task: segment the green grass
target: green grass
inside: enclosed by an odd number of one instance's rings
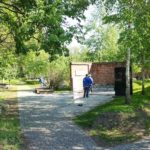
[[[18,79],[5,80],[1,81],[3,80],[0,80],[0,83],[4,83],[2,82],[9,84],[13,85],[12,84],[14,85],[23,84],[25,83],[24,79],[20,78]]]
[[[18,150],[20,149],[21,139],[21,132],[19,119],[18,112],[17,95],[17,89],[13,87],[14,88],[10,88],[7,90],[0,90],[0,105],[2,112],[0,115],[0,148],[2,148],[4,150]]]
[[[39,83],[38,79],[28,79],[22,78],[17,78],[19,79],[4,80],[5,81],[0,80],[0,83],[4,82],[4,83],[16,85],[20,85],[21,83],[21,85],[25,84],[34,85],[39,84]]]
[[[132,99],[130,105],[126,105],[123,97],[120,97],[116,98],[112,101],[103,105],[98,106],[93,109],[92,110],[74,118],[74,122],[83,128],[93,137],[98,139],[99,143],[103,142],[108,144],[113,145],[120,143],[129,142],[136,140],[142,137],[142,136],[149,135],[150,133],[150,80],[147,80],[145,85],[145,94],[143,97],[141,94],[141,81],[135,81],[133,85],[134,89],[134,94],[132,95]]]

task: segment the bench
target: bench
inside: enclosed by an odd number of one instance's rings
[[[43,94],[53,93],[55,91],[53,89],[45,88],[36,88],[35,91],[35,93],[40,94],[44,93]]]
[[[4,83],[0,83],[0,88],[7,89],[8,89],[8,84]]]

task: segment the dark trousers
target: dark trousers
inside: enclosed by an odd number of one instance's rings
[[[89,91],[90,87],[84,87],[84,97],[83,95],[84,98],[89,96]]]

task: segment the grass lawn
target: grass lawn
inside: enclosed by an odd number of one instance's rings
[[[20,148],[19,149],[21,142],[21,132],[19,119],[18,110],[17,95],[17,91],[16,87],[11,87],[8,89],[0,89],[0,108],[1,112],[0,115],[0,149],[5,150],[19,150]]]
[[[132,100],[130,104],[126,105],[124,102],[124,98],[122,97],[115,98],[114,100],[106,104],[99,106],[96,107],[90,111],[74,118],[75,123],[80,126],[87,131],[87,132],[99,145],[104,146],[111,146],[122,143],[126,143],[134,141],[143,137],[144,136],[150,135],[150,80],[147,80],[145,85],[145,96],[141,96],[141,82],[139,81],[135,81],[133,85],[134,90],[134,94],[132,96]]]

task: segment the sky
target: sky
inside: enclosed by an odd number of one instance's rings
[[[84,15],[86,16],[86,20],[82,20],[84,21],[80,22],[84,25],[86,22],[87,19],[88,21],[91,17],[93,12],[94,12],[95,6],[94,5],[90,5],[86,11],[85,11]],[[73,38],[71,43],[67,46],[69,50],[71,50],[75,48],[76,49],[81,47],[81,44],[77,42],[78,41],[74,38]],[[70,25],[74,25],[77,24],[77,21],[69,18],[66,20],[68,21]]]

